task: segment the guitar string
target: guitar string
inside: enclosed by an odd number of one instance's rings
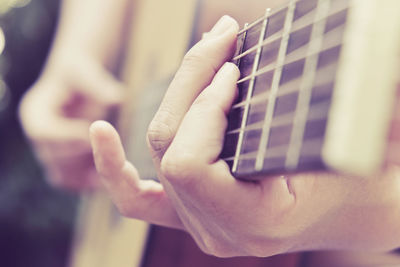
[[[315,139],[304,140],[303,146],[305,149],[301,156],[315,157],[320,156],[321,152],[318,148],[322,146],[324,139],[320,138],[313,138]],[[287,143],[284,145],[268,148],[268,154],[264,156],[264,160],[273,159],[279,159],[285,157],[288,147]],[[237,160],[255,160],[257,156],[257,151],[253,152],[250,152],[246,154],[241,154]],[[219,158],[224,161],[233,161],[234,157]],[[149,166],[153,166],[149,162]],[[397,144],[399,147],[400,149],[400,144]],[[286,166],[282,166],[283,169]]]
[[[326,85],[329,83],[332,83],[332,75],[326,75],[336,71],[338,61],[332,61],[332,63],[328,64],[322,68],[318,69],[319,74],[315,83],[315,87]],[[298,83],[302,76],[292,79],[287,82],[280,85],[280,89],[277,97],[279,97],[298,92]],[[252,97],[249,104],[255,104],[269,100],[269,90],[259,94]],[[239,108],[247,104],[246,100],[242,100],[244,101],[239,102],[232,106],[232,109]]]
[[[304,141],[303,145],[305,149],[303,153],[302,152],[302,156],[310,156],[308,157],[316,156],[320,156],[321,152],[318,148],[320,148],[324,140],[323,138],[313,138],[315,139],[311,139]],[[269,159],[279,159],[285,157],[286,157],[286,153],[288,148],[288,144],[284,144],[286,145],[282,145],[268,148],[268,152],[263,158],[264,160]],[[246,154],[241,154],[239,158],[239,162],[241,160],[255,160],[257,157],[257,151],[253,151],[255,152],[250,152]],[[233,161],[235,157],[228,157],[224,158],[221,158],[222,160],[227,161]],[[254,168],[251,169],[254,171]],[[283,168],[286,166],[282,166]]]
[[[274,117],[269,126],[268,125],[270,131],[272,127],[283,126],[290,126],[293,124],[293,120],[298,110],[296,112],[288,115],[278,117]],[[320,111],[321,108],[327,110],[329,106],[330,102],[329,100],[328,103],[321,103],[316,111],[315,107],[309,109],[307,106],[308,114],[317,114],[316,118],[319,119],[326,118],[326,116],[320,116],[324,113]],[[257,162],[263,162],[266,156],[264,152],[260,155],[259,150],[257,150],[256,155]],[[265,122],[260,122],[262,123],[256,126],[257,127],[251,126],[244,128],[248,128],[252,127],[257,129],[255,130],[260,130],[260,125],[263,132],[264,130]],[[286,143],[285,148],[282,152],[286,155],[287,151],[290,147],[290,145]],[[314,56],[319,54],[319,51],[315,53],[316,52],[312,51]],[[306,117],[306,121],[310,121],[312,118]],[[271,155],[271,151],[272,150],[268,149],[268,155]],[[233,160],[238,161],[236,154]],[[256,169],[261,170],[262,166],[258,169],[256,163]],[[285,36],[290,35],[285,32]],[[285,63],[283,62],[279,65],[284,65]],[[239,133],[242,133],[242,129],[240,129]],[[313,23],[314,26],[317,23]],[[239,153],[239,157],[242,155]],[[287,145],[289,147],[286,149]],[[312,37],[309,39],[313,39]],[[286,23],[285,26],[286,28]],[[313,40],[309,41],[310,42]],[[323,49],[318,49],[321,50]],[[253,156],[254,158],[254,153]]]
[[[274,41],[271,37],[273,37],[277,40],[282,37],[277,34],[278,35],[272,36],[269,38],[265,39],[263,43],[260,46],[260,43],[254,47],[249,49],[249,50],[244,53],[242,53],[234,58],[234,60],[238,60],[246,55],[246,53],[249,54],[252,52],[257,50],[268,44],[273,42]],[[271,16],[264,16],[266,17],[260,19],[243,30],[242,29],[241,34],[246,31],[258,24],[266,18]],[[301,27],[303,26],[297,26],[301,29],[299,30],[304,29],[310,25],[312,25],[312,22],[311,24]],[[261,74],[259,72],[258,74],[250,76],[249,79],[256,77]],[[334,16],[345,9],[335,12],[337,13],[332,12],[333,16]],[[298,30],[298,29],[296,28],[288,33],[287,35],[291,35],[289,34]],[[278,13],[279,11],[280,10],[275,10],[275,12],[271,15]],[[330,13],[326,18],[330,17],[331,15]],[[317,23],[316,21],[314,24]],[[298,49],[302,48],[300,47],[301,48],[296,48]],[[321,51],[323,51],[322,48]],[[266,72],[265,69],[264,72]],[[326,49],[327,50],[330,48]],[[274,69],[273,67],[272,70]],[[324,107],[326,106],[325,104]]]
[[[267,14],[266,14],[253,22],[249,24],[245,27],[239,31],[238,36],[243,34],[245,32],[253,28],[260,23],[269,18],[286,9],[289,6],[286,4],[284,4],[272,10],[272,11]],[[295,2],[301,1],[299,0],[295,0]]]
[[[256,53],[255,57],[254,57],[252,69],[252,74],[256,73],[259,67],[260,59],[261,59],[262,47],[260,46]],[[260,32],[258,43],[261,44],[265,38],[265,34],[269,24],[269,20],[267,17],[263,22],[262,29]],[[246,99],[249,101],[251,100],[253,94],[253,90],[255,85],[256,78],[255,77],[250,80],[247,93]],[[245,106],[242,119],[242,124],[240,126],[245,127],[247,122],[247,117],[249,113],[250,109],[250,104],[249,104]],[[236,156],[240,155],[240,152],[242,147],[243,133],[240,133],[237,145],[236,152]],[[237,161],[234,161],[232,168],[232,171],[235,172],[237,167]],[[266,9],[266,15],[268,15],[271,11],[270,9]],[[244,42],[242,45],[244,46]]]
[[[245,82],[255,77],[261,76],[263,74],[273,71],[277,69],[305,59],[310,56],[314,56],[323,53],[340,46],[343,44],[341,38],[340,42],[334,43],[328,45],[324,48],[318,51],[304,55],[300,55],[296,57],[291,55],[293,55],[298,50],[303,48],[307,46],[308,45],[303,45],[291,53],[287,55],[288,57],[282,65],[278,65],[274,62],[260,69],[255,73],[244,77],[240,79],[237,83],[238,84],[244,83]],[[339,30],[338,29],[337,35],[340,35],[344,32],[339,32]],[[342,31],[344,27],[340,29]],[[337,41],[339,38],[338,38],[334,41]]]
[[[244,27],[238,32],[238,36],[242,35],[245,32],[250,30],[266,19],[267,19],[286,9],[288,6],[287,2],[286,4],[280,5],[281,6],[275,8],[267,15],[265,15],[261,17],[253,22]],[[348,0],[340,0],[342,1],[336,0],[335,3],[335,4],[339,6],[340,5],[336,3],[339,3],[346,7],[344,9],[350,8],[352,6],[351,5]],[[303,16],[308,16],[310,12],[311,13],[317,9],[315,8],[311,10],[306,14]],[[296,4],[300,1],[303,1],[301,0],[296,0],[294,1]]]
[[[316,121],[327,118],[329,112],[330,100],[327,100],[318,104],[312,105],[307,122]],[[288,126],[292,125],[292,123],[294,116],[294,112],[278,116],[275,116],[273,121],[271,124],[271,128]],[[250,124],[243,129],[234,129],[226,133],[226,135],[231,134],[236,134],[240,131],[258,130],[262,129],[263,121],[258,123]],[[315,85],[316,87],[329,85],[334,83],[331,76],[330,79],[320,79],[321,81],[317,81]],[[336,70],[336,64],[331,64],[323,69],[324,71],[329,72]],[[291,88],[295,88],[288,86],[288,90],[283,91],[282,95],[292,93],[298,91]],[[267,99],[268,95],[263,97],[259,97],[260,101],[263,99]],[[296,80],[294,80],[293,84],[296,84]]]
[[[263,168],[264,162],[262,159],[265,153],[266,147],[268,143],[268,139],[270,138],[270,131],[271,129],[267,127],[272,121],[278,94],[280,84],[283,73],[283,68],[274,71],[270,91],[270,99],[265,112],[264,122],[258,150],[258,155],[255,164],[255,169],[260,170]],[[280,42],[279,50],[276,61],[278,66],[284,63],[289,45],[290,35],[288,34],[291,30],[293,26],[293,20],[295,15],[296,7],[296,2],[293,0],[291,0],[288,6],[288,10],[284,21],[283,36]]]
[[[286,3],[287,4],[283,4],[275,8],[268,14],[266,14],[253,22],[249,24],[245,27],[239,31],[238,35],[240,35],[256,26],[258,24],[262,22],[266,19],[270,18],[280,12],[288,8],[288,4]],[[296,3],[302,0],[294,0],[294,4],[298,4]],[[309,11],[310,12],[314,11],[315,9],[314,7],[314,9]]]
[[[329,112],[330,100],[315,104],[315,105],[311,106],[311,110],[308,117],[307,122],[312,121],[317,121],[322,119],[327,118]],[[271,125],[271,128],[287,126],[290,126],[294,117],[293,112],[292,113],[284,114],[279,116],[275,116],[273,121]],[[334,84],[332,77],[328,77],[331,79],[323,79],[317,80],[315,85],[316,87],[320,86],[324,86]],[[250,124],[244,128],[243,131],[256,130],[260,130],[263,122],[258,123]],[[323,69],[326,73],[336,69],[336,64],[331,64]],[[284,90],[282,96],[284,93],[288,94],[294,91],[298,91],[293,89],[295,87],[288,86],[288,90]],[[243,129],[239,129],[234,129],[226,133],[226,135],[231,134],[236,134]],[[268,97],[259,97],[260,101],[261,99],[265,99]],[[296,80],[294,80],[291,85],[296,84]]]
[[[323,48],[325,28],[327,24],[327,18],[320,23],[314,23],[312,30],[311,37],[312,40],[308,46],[309,54],[315,54],[310,56],[305,60],[303,72],[303,78],[300,84],[300,89],[297,101],[297,108],[295,112],[295,117],[293,121],[293,125],[285,164],[286,168],[294,170],[298,167],[303,140],[306,132],[308,118],[314,85],[314,82],[317,75],[319,56],[313,52]],[[318,0],[318,6],[315,20],[319,20],[327,14],[328,14],[330,9],[332,0]]]
[[[331,101],[329,100],[314,105],[311,107],[311,111],[309,114],[309,121],[313,121],[322,119],[327,118]],[[270,126],[271,128],[289,126],[292,124],[294,118],[295,112],[291,112],[279,116],[275,116],[273,121]],[[250,124],[243,128],[234,129],[226,133],[227,135],[232,134],[237,134],[241,131],[258,130],[262,130],[263,121]]]
[[[283,37],[282,30],[280,30],[280,31],[270,36],[265,39],[264,40],[261,45],[259,44],[258,44],[239,54],[233,57],[233,61],[237,60],[256,51],[261,47],[259,46],[263,47],[269,45]],[[292,30],[287,34],[291,34],[299,31],[304,30],[308,27],[314,25],[312,24],[318,23],[328,18],[333,17],[348,9],[349,8],[345,7],[337,11],[331,12],[333,13],[315,22],[307,23],[309,24],[297,25],[299,26],[294,25],[293,30]]]

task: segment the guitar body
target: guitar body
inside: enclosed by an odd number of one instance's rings
[[[241,24],[252,21],[265,13],[265,8],[283,4],[280,0],[265,1],[255,0],[205,0],[201,1],[191,0],[139,0],[135,8],[130,45],[126,52],[124,68],[121,75],[128,86],[127,103],[121,113],[119,129],[122,134],[128,157],[138,168],[143,177],[151,179],[157,177],[150,165],[145,142],[146,129],[165,90],[172,75],[175,71],[190,43],[201,38],[202,33],[208,30],[219,17],[227,13],[238,19]],[[206,255],[200,251],[190,236],[183,232],[150,225],[143,222],[121,218],[109,200],[101,192],[83,197],[70,266],[74,267],[89,267],[140,266],[145,267],[228,266],[299,267],[304,258],[301,254],[283,255],[266,259],[246,258],[221,259]],[[318,264],[308,266],[323,266],[323,259],[317,257]]]
[[[130,135],[135,133],[136,128],[131,132],[134,123],[132,118],[137,106],[141,91],[150,83],[170,75],[176,70],[189,44],[191,34],[196,2],[191,0],[171,0],[167,1],[147,0],[139,0],[135,5],[134,17],[130,29],[130,40],[124,55],[123,68],[120,75],[129,89],[126,95],[126,101],[117,124],[123,140],[127,148],[127,156],[130,160],[134,160],[132,150],[128,141],[136,137]],[[131,220],[121,217],[107,196],[102,191],[83,196],[76,226],[75,234],[69,266],[74,267],[89,267],[93,266],[100,267],[135,267],[140,265],[147,240],[149,225],[143,221]],[[179,16],[172,16],[174,10],[182,10]],[[145,154],[147,149],[139,152]],[[144,140],[140,144],[145,147]]]

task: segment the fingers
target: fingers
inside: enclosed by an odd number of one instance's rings
[[[151,124],[148,131],[148,141],[157,165],[158,163],[171,142],[185,114],[189,109],[194,100],[205,87],[210,84],[216,72],[226,61],[230,59],[235,49],[236,43],[236,37],[238,30],[238,24],[231,18],[225,15],[214,27],[208,35],[188,52],[184,59],[182,64],[168,90],[160,107]]]
[[[114,77],[106,70],[103,67],[96,66],[82,70],[75,74],[75,79],[72,78],[66,82],[69,83],[66,93],[60,104],[63,113],[66,117],[73,118],[83,118],[91,122],[100,119],[105,119],[109,116],[110,112],[116,111],[122,102],[123,99],[124,85]]]
[[[74,190],[88,189],[98,186],[88,132],[91,122],[98,119],[106,119],[109,115],[121,102],[122,85],[103,66],[84,59],[80,64],[72,66],[65,66],[57,71],[46,72],[40,79],[24,96],[19,109],[19,114],[25,133],[32,143],[51,183],[56,186]]]
[[[122,214],[129,217],[140,219],[153,223],[170,227],[179,228],[183,227],[161,184],[151,181],[140,180],[138,173],[134,166],[128,162],[126,160],[122,145],[118,135],[114,128],[109,124],[103,121],[99,121],[92,124],[90,130],[90,134],[96,167],[101,176],[106,188],[114,202]]]
[[[217,160],[222,148],[227,122],[226,116],[234,100],[237,91],[237,87],[236,83],[240,75],[238,68],[232,63],[226,63],[216,75],[212,82],[196,99],[185,116],[174,139],[165,156],[167,159],[169,154],[176,156],[182,154],[182,149],[192,154],[200,161],[205,164],[213,163]]]
[[[63,92],[58,93],[54,93],[55,88],[51,85],[38,85],[28,91],[21,102],[19,109],[19,114],[22,125],[27,136],[32,140],[34,144],[38,145],[49,142],[61,145],[65,144],[65,147],[70,146],[70,142],[75,143],[80,142],[82,147],[89,147],[88,131],[90,124],[90,120],[85,117],[78,116],[74,118],[68,118],[63,113],[62,107],[65,106],[64,99],[66,93],[64,88],[59,89]]]
[[[270,177],[263,183],[249,183],[241,182],[232,177],[226,163],[219,159],[223,144],[227,122],[227,116],[237,91],[237,81],[240,75],[238,68],[233,63],[226,63],[215,76],[212,82],[196,99],[185,116],[178,130],[174,139],[165,154],[161,162],[161,173],[178,194],[188,202],[188,198],[206,202],[218,203],[219,209],[234,207],[238,209],[255,205],[264,197],[264,202],[273,203],[278,206],[270,211],[283,210],[294,203],[294,195],[287,180],[283,177]],[[268,191],[268,200],[265,196]]]
[[[234,100],[237,89],[236,83],[240,75],[238,68],[233,63],[226,63],[216,75],[212,82],[197,98],[185,116],[173,141],[164,156],[161,162],[161,173],[179,194],[179,187],[184,186],[183,192],[202,199],[210,199],[220,202],[225,202],[219,192],[224,192],[224,195],[230,195],[245,196],[245,201],[253,199],[253,196],[258,195],[252,190],[257,190],[255,184],[248,184],[240,182],[232,177],[226,163],[218,159],[220,153],[222,148],[227,122],[226,116]],[[225,203],[231,205],[232,201]]]

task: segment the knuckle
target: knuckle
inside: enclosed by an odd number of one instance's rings
[[[214,73],[218,72],[217,71],[217,66],[214,66],[211,59],[207,57],[206,53],[201,47],[197,46],[198,47],[194,47],[190,50],[186,54],[183,59],[182,65],[185,69],[192,70],[196,70],[197,73],[200,69],[204,69],[207,71],[211,71]]]
[[[203,111],[210,110],[212,111],[217,109],[217,105],[213,104],[212,96],[209,95],[204,93],[204,90],[195,100],[192,105],[192,109],[195,108],[196,108]]]
[[[148,210],[144,208],[137,204],[139,202],[137,198],[129,198],[131,199],[119,200],[113,199],[113,201],[118,211],[121,215],[125,217],[130,218],[146,221],[147,219],[146,215],[148,212]]]
[[[168,145],[170,144],[172,140],[174,135],[170,125],[164,120],[156,118],[150,124],[147,133],[147,140],[149,148],[154,152],[159,153],[165,151]]]
[[[186,153],[180,149],[173,149],[175,150],[168,151],[163,158],[161,162],[161,168],[160,166],[161,173],[167,180],[174,183],[178,182],[188,181],[190,177],[191,177],[196,173],[197,167],[197,158]]]
[[[194,47],[188,51],[185,55],[183,59],[183,65],[189,65],[187,66],[197,65],[202,63],[204,59],[204,56],[198,48]]]
[[[135,197],[129,197],[113,196],[112,199],[119,213],[125,217],[131,218],[135,218],[140,219],[140,215],[142,214],[142,210],[140,206],[138,205]]]
[[[219,122],[222,122],[226,121],[226,117],[224,112],[220,105],[215,104],[215,97],[211,94],[206,94],[202,93],[197,97],[192,105],[191,110],[192,113],[196,113],[200,115],[202,115],[206,114],[215,118],[216,120],[217,118]]]

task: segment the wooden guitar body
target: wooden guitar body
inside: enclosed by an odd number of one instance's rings
[[[196,5],[196,1],[186,0],[161,1],[153,0],[137,0],[130,30],[129,44],[126,49],[121,76],[128,88],[126,96],[126,103],[123,108],[118,123],[119,130],[125,143],[135,136],[130,136],[135,133],[135,129],[130,129],[133,125],[133,117],[142,90],[152,82],[171,75],[177,68],[190,40],[194,14]],[[102,191],[83,196],[78,218],[69,266],[74,267],[89,267],[140,266],[149,230],[149,225],[143,221],[131,220],[121,217],[107,196]],[[133,150],[126,144],[127,157],[132,160]],[[174,15],[177,10],[182,10],[178,16]],[[146,153],[147,149],[139,152]]]

